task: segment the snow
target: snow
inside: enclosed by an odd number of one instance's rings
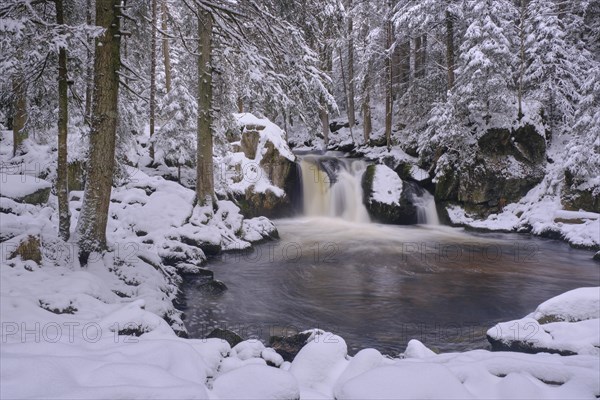
[[[51,183],[45,180],[35,177],[27,175],[13,175],[4,173],[0,173],[0,196],[18,200],[26,196],[34,193],[40,190],[52,187]]]
[[[247,365],[224,374],[218,377],[213,384],[213,391],[217,398],[225,400],[244,399],[279,400],[300,399],[300,393],[298,382],[289,372],[270,367],[258,365]]]
[[[288,144],[287,144],[285,132],[278,126],[266,118],[259,118],[249,113],[243,113],[239,114],[233,114],[233,116],[239,126],[244,127],[250,125],[262,127],[266,129],[259,130],[260,138],[257,148],[259,150],[264,148],[266,142],[268,141],[272,143],[282,156],[293,162],[294,162],[296,158],[289,148]],[[257,151],[257,155],[254,161],[258,162],[262,159],[262,155],[260,151]]]
[[[487,332],[488,336],[508,344],[515,342],[524,343],[535,348],[600,356],[600,287],[589,287],[576,289],[557,296],[539,305],[534,312],[521,319],[497,324]]]
[[[403,184],[401,179],[395,171],[384,165],[376,165],[374,174],[372,199],[377,202],[390,205],[395,204],[399,205],[400,199],[402,192]]]

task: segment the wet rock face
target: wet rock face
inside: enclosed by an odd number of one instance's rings
[[[546,160],[546,146],[545,139],[530,125],[515,130],[503,129],[491,129],[478,140],[478,150],[472,163],[462,170],[450,170],[444,175],[438,178],[435,190],[436,199],[442,201],[457,201],[472,210],[484,215],[501,210],[504,205],[518,201],[530,190],[542,181],[544,174],[544,167]]]

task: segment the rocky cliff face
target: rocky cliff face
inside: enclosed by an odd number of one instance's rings
[[[475,212],[484,215],[501,210],[505,205],[519,200],[543,179],[546,160],[546,146],[545,139],[531,126],[527,125],[516,130],[502,129],[492,129],[485,133],[478,141],[474,160],[464,170],[450,170],[437,180],[435,191],[436,200],[444,201],[457,202]]]

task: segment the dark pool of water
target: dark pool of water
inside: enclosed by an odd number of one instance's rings
[[[191,283],[184,285],[186,324],[192,337],[203,337],[215,327],[237,330],[244,336],[267,340],[270,335],[295,332],[315,327],[334,332],[345,338],[351,353],[367,347],[372,347],[394,356],[404,350],[409,339],[416,338],[432,348],[445,352],[488,347],[485,334],[495,323],[520,318],[533,311],[538,304],[561,293],[579,287],[600,285],[600,264],[593,261],[591,252],[570,248],[566,243],[518,234],[472,234],[456,228],[420,226],[406,227],[348,223],[340,220],[324,219],[276,220],[281,240],[258,246],[248,253],[226,254],[211,261],[209,267],[230,289],[220,295],[206,294]]]

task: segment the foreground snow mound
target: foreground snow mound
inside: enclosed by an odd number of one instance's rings
[[[426,363],[399,362],[393,366],[385,366],[373,369],[345,383],[340,390],[336,399],[341,400],[383,399],[415,399],[419,398],[434,399],[468,399],[473,397],[464,387],[458,378],[449,371],[447,367],[438,364]]]
[[[300,391],[297,380],[289,372],[270,367],[258,365],[248,365],[224,374],[218,377],[213,384],[213,392],[219,399],[228,400],[240,399],[241,400],[253,399],[270,400],[291,400],[300,399]]]
[[[543,352],[559,353],[564,355],[581,354],[600,355],[600,287],[589,287],[576,289],[557,296],[539,305],[534,312],[521,319],[497,324],[487,332],[488,339],[494,349],[520,351],[532,353]]]

